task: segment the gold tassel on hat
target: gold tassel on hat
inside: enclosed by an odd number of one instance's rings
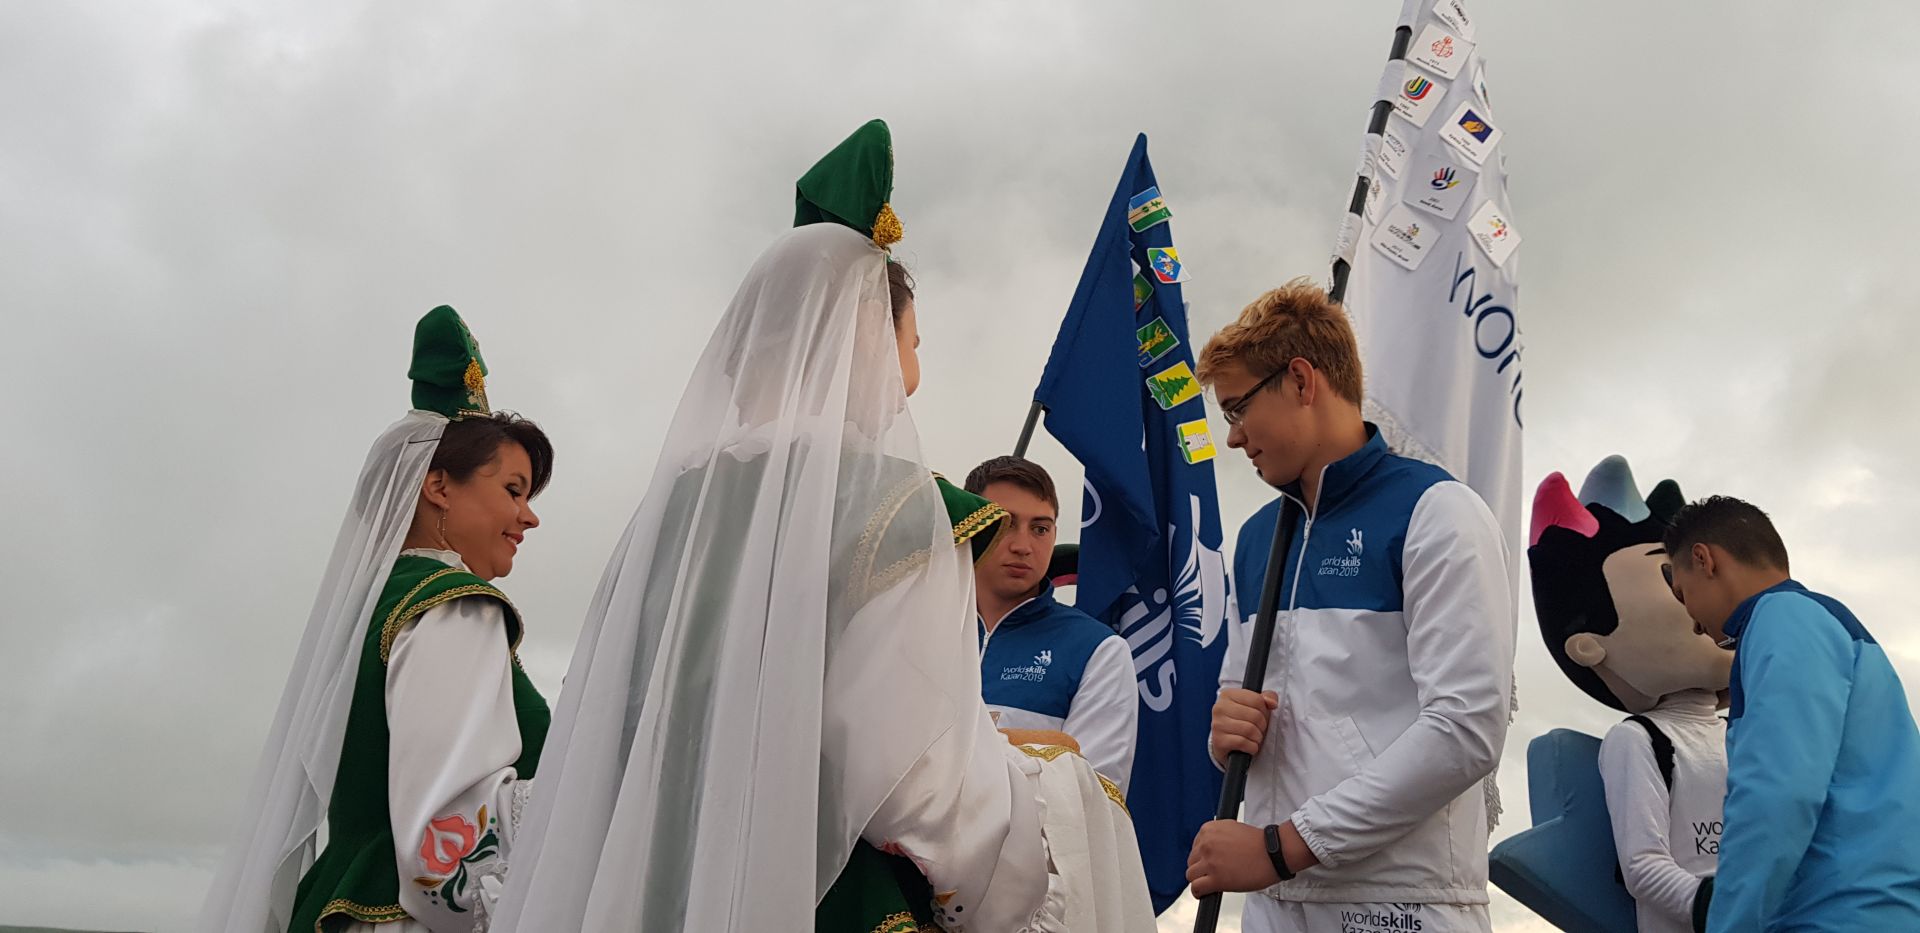
[[[482,414],[490,411],[485,390],[484,375],[478,360],[469,361],[464,374],[464,385],[467,390],[469,406]]]
[[[873,243],[883,249],[887,249],[904,238],[904,226],[891,207],[890,203],[883,203],[874,221],[871,237]]]

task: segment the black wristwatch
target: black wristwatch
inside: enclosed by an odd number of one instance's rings
[[[1281,882],[1292,880],[1296,876],[1288,867],[1282,851],[1280,828],[1278,824],[1268,824],[1264,830],[1267,854]]]

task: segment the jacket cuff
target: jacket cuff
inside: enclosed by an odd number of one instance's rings
[[[1307,806],[1302,806],[1289,817],[1289,821],[1322,866],[1335,867],[1340,861],[1337,854],[1328,842],[1316,829],[1307,815]]]
[[[1701,879],[1692,903],[1691,916],[1692,929],[1697,933],[1705,933],[1715,877],[1709,874]]]

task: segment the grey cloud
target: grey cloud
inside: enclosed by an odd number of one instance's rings
[[[906,256],[921,277],[927,382],[914,407],[929,453],[951,473],[1009,447],[1132,135],[1144,129],[1191,269],[1195,339],[1225,323],[1250,296],[1296,274],[1322,274],[1388,37],[1394,4],[1056,5],[335,3],[75,4],[29,1],[0,13],[0,386],[14,405],[0,460],[12,532],[0,549],[0,710],[0,920],[184,930],[209,860],[235,817],[355,466],[372,436],[404,408],[408,327],[423,309],[451,301],[472,320],[494,366],[493,399],[542,420],[559,444],[559,473],[511,590],[533,620],[524,655],[537,681],[555,690],[602,562],[631,511],[689,364],[749,259],[786,223],[794,175],[860,120],[884,115],[895,127]],[[1564,5],[1485,0],[1477,6],[1497,118],[1507,127],[1527,329],[1529,480],[1627,452],[1643,477],[1750,496],[1776,512],[1805,577],[1853,601],[1920,683],[1920,642],[1894,630],[1920,515],[1914,388],[1903,353],[1916,342],[1910,222],[1920,191],[1907,163],[1920,138],[1903,94],[1920,11],[1892,3],[1845,5],[1800,19],[1732,3]],[[1523,702],[1503,775],[1511,829],[1524,823],[1524,742],[1553,725],[1601,731],[1613,718],[1563,682],[1523,616],[1519,671]],[[1219,470],[1229,534],[1268,494],[1230,451]],[[1070,489],[1077,471],[1046,439],[1035,450]],[[121,891],[82,910],[74,891]]]

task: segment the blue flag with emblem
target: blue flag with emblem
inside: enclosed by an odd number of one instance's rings
[[[1085,479],[1076,607],[1112,626],[1130,642],[1139,688],[1139,734],[1128,796],[1156,913],[1170,905],[1187,886],[1185,875],[1192,839],[1217,807],[1221,776],[1206,754],[1210,717],[1226,643],[1228,600],[1213,463],[1215,449],[1198,383],[1181,287],[1188,273],[1171,233],[1169,202],[1160,194],[1142,134],[1135,142],[1034,396],[1047,410],[1046,428],[1084,465]]]

